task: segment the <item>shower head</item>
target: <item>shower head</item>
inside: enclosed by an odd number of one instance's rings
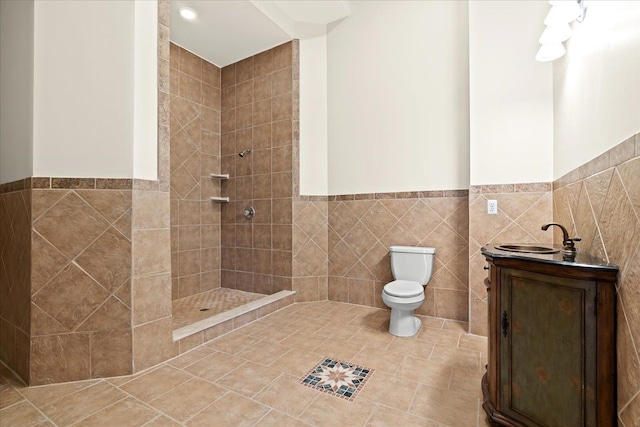
[[[249,153],[253,150],[249,149],[246,149],[242,151],[237,154],[241,157],[244,157],[246,153],[247,154]]]

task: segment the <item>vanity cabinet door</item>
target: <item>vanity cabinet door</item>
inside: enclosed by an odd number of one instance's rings
[[[527,426],[595,426],[596,365],[595,282],[580,280],[568,280],[553,276],[526,271],[505,268],[501,270],[499,334],[499,355],[500,361],[499,398],[501,412]]]

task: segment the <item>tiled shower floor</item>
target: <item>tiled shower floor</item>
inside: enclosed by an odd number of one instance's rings
[[[172,313],[173,317],[173,326],[175,330],[232,309],[263,298],[266,295],[225,288],[218,288],[213,290],[178,299],[173,301]]]
[[[442,319],[423,317],[423,327],[414,338],[391,337],[387,329],[389,310],[326,301],[313,303],[296,303],[249,324],[178,357],[137,375],[36,387],[26,387],[18,382],[4,366],[0,364],[0,426],[116,426],[120,427],[197,426],[297,426],[488,427],[482,408],[480,382],[486,361],[486,338],[465,334],[466,324]],[[300,384],[300,380],[324,358],[339,360],[375,371],[352,402]]]

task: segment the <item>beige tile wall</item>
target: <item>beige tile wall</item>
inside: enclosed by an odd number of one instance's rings
[[[469,333],[487,336],[487,291],[484,283],[487,273],[483,269],[486,263],[480,251],[481,247],[489,242],[540,243],[551,243],[553,238],[551,231],[545,232],[541,230],[541,226],[552,221],[552,196],[550,183],[533,183],[529,184],[513,184],[474,186],[470,189],[469,206],[469,317]],[[498,200],[498,215],[487,214],[487,200]]]
[[[221,117],[221,173],[230,173],[231,179],[222,182],[222,195],[230,197],[231,202],[222,206],[221,218],[221,286],[247,291],[268,294],[285,289],[291,289],[292,265],[292,231],[293,213],[292,147],[294,135],[294,87],[294,74],[297,75],[297,65],[294,61],[294,43],[290,42],[222,68]],[[247,206],[254,206],[257,215],[251,220],[245,219],[242,213]],[[251,153],[242,158],[237,153],[250,148]]]
[[[580,250],[588,251],[620,267],[617,304],[618,407],[620,425],[628,427],[640,425],[640,230],[640,134],[639,133],[554,182],[554,220],[568,226],[572,235],[580,236],[583,240],[577,244]],[[561,241],[561,235],[555,234],[556,243]]]
[[[221,111],[220,68],[172,43],[170,47],[170,132],[171,234],[172,280],[173,300],[220,287],[220,204],[212,203],[209,198],[220,195],[220,182],[210,177],[210,173],[220,173],[220,117]]]
[[[29,179],[10,185],[3,185],[0,189],[0,359],[27,381],[29,380],[31,310],[30,306],[31,294],[30,290],[31,264],[31,183]]]
[[[388,248],[392,245],[406,245],[436,247],[436,252],[431,280],[425,290],[426,300],[416,313],[464,321],[468,320],[468,240],[468,194],[466,190],[335,196],[329,200],[328,257],[328,295],[330,300],[346,302],[377,307],[385,307],[380,296],[384,285],[392,280]]]
[[[156,181],[135,180],[133,184],[132,201],[133,210],[131,223],[132,233],[132,287],[131,291],[132,311],[132,358],[131,363],[133,372],[138,372],[177,355],[178,347],[173,341],[172,336],[171,297],[172,293],[171,276],[170,189],[170,121],[170,57],[169,34],[169,0],[160,0],[158,4],[158,174]]]
[[[296,197],[293,206],[293,225],[292,289],[297,292],[295,296],[296,302],[313,301],[319,301],[328,299],[328,267],[329,263],[328,244],[328,230],[329,218],[327,197],[306,197]]]
[[[132,230],[133,241],[132,256],[133,262],[132,269],[133,281],[131,298],[133,307],[132,319],[133,333],[133,371],[138,372],[177,355],[177,346],[173,343],[172,334],[173,330],[171,304],[171,277],[170,224],[169,217],[170,207],[169,191],[159,191],[153,184],[151,189],[138,189],[137,186],[146,187],[149,182],[135,182],[133,193],[133,207]]]
[[[47,179],[33,178],[32,202],[31,307],[31,353],[29,383],[34,385],[126,374],[131,373],[132,338],[131,333],[131,180]]]

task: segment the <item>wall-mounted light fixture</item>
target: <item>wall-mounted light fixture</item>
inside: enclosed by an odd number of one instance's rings
[[[586,14],[587,7],[584,0],[550,0],[551,8],[544,21],[546,27],[542,35],[539,40],[541,46],[536,56],[536,60],[542,62],[552,61],[561,57],[567,52],[562,43],[570,38],[573,33],[569,24],[574,21],[583,22]]]

